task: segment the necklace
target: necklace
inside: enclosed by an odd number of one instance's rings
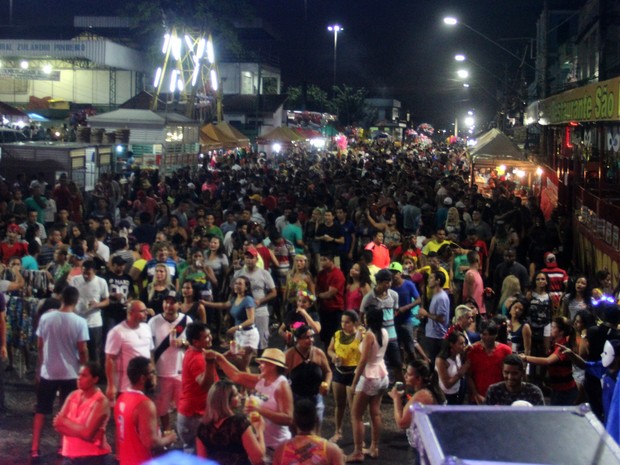
[[[355,338],[356,334],[355,332],[351,334],[348,334],[343,331],[341,331],[340,336],[340,341],[339,339],[340,344],[344,345],[348,345],[352,343]]]

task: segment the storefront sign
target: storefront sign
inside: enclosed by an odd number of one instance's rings
[[[570,90],[541,101],[539,105],[539,123],[546,125],[567,123],[571,121],[585,122],[590,121],[620,121],[620,76],[612,79]]]
[[[60,71],[53,71],[46,73],[40,70],[24,70],[20,69],[0,68],[0,78],[9,78],[21,80],[29,80],[52,81],[60,81]]]

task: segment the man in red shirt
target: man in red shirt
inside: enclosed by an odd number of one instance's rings
[[[481,341],[475,343],[467,353],[467,361],[470,365],[467,379],[472,402],[481,405],[485,404],[486,393],[490,385],[503,381],[503,359],[512,353],[512,349],[507,345],[497,342],[498,326],[493,320],[482,321],[480,329]]]
[[[155,404],[146,394],[154,391],[157,379],[154,365],[149,358],[139,356],[132,359],[128,364],[127,375],[131,383],[131,389],[121,394],[117,399],[114,410],[116,429],[117,452],[120,463],[124,465],[139,465],[152,458],[154,449],[166,447],[174,443],[177,438],[175,431],[168,431],[160,435]]]
[[[28,244],[20,240],[21,233],[20,228],[17,224],[10,224],[7,229],[7,239],[0,244],[0,256],[4,264],[8,264],[10,259],[13,257],[23,258],[22,257],[28,254]]]
[[[544,259],[545,267],[540,270],[548,275],[549,294],[551,299],[553,310],[558,310],[560,307],[560,302],[562,294],[566,288],[569,277],[566,271],[558,267],[555,255],[549,251],[544,254]]]
[[[207,393],[211,386],[219,379],[216,373],[215,357],[208,359],[203,351],[212,347],[212,337],[209,329],[200,322],[195,322],[188,325],[185,331],[189,346],[184,357],[182,368],[181,392],[177,409],[177,432],[183,443],[184,453],[195,454],[195,440],[200,421],[205,411]]]
[[[320,261],[321,269],[317,276],[316,294],[319,301],[319,313],[321,324],[321,328],[320,337],[325,347],[328,347],[333,335],[340,327],[340,322],[344,307],[344,293],[346,281],[343,272],[334,264],[334,254],[326,253],[320,255]]]

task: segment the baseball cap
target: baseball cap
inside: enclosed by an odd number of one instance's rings
[[[256,257],[258,256],[258,252],[255,247],[248,247],[246,251],[245,250],[244,255],[250,255],[254,257]]]
[[[392,279],[392,274],[390,270],[388,269],[382,269],[376,273],[375,278],[376,282],[380,282],[391,281]]]
[[[554,254],[550,252],[548,252],[544,254],[545,263],[552,263],[556,262],[556,258]]]
[[[444,200],[444,205],[448,206],[451,205],[452,205],[452,199],[450,197],[446,197]]]
[[[7,232],[14,233],[20,233],[20,227],[16,224],[10,224],[7,229]]]
[[[254,194],[248,197],[254,201],[260,202],[262,201],[262,197],[258,194]]]
[[[175,302],[177,301],[177,295],[176,291],[170,290],[164,299],[162,300],[171,300]]]
[[[402,274],[403,268],[403,267],[401,263],[394,261],[396,262],[392,262],[389,267],[389,270],[393,272],[401,272]]]

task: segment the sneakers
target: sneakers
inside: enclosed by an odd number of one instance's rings
[[[41,458],[40,451],[38,450],[32,450],[30,454],[30,465],[37,465],[41,463]]]

